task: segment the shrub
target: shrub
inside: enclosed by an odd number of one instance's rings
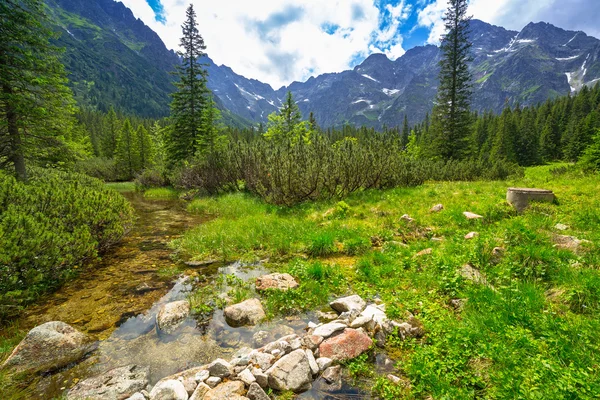
[[[114,159],[107,159],[99,157],[79,161],[75,165],[75,171],[107,182],[119,181],[119,174]]]
[[[18,182],[13,177],[0,172],[0,301],[16,303],[29,299],[42,292],[57,287],[77,269],[84,261],[95,257],[104,250],[121,239],[132,220],[132,211],[127,201],[118,193],[105,187],[101,181],[84,175],[48,170],[35,170],[29,183]]]
[[[135,181],[137,186],[141,186],[143,188],[150,188],[166,186],[168,182],[164,175],[161,171],[153,169],[145,169],[142,173],[138,175]]]

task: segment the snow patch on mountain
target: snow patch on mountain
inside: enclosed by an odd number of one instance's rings
[[[382,92],[389,96],[392,96],[396,94],[401,91],[398,89],[389,89],[385,88],[381,90],[384,91]]]
[[[379,81],[372,77],[366,74],[362,74],[362,76],[366,78],[379,83]]]

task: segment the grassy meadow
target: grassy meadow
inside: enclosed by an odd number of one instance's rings
[[[300,280],[300,288],[282,293],[265,293],[263,300],[269,317],[322,307],[334,296],[356,293],[368,299],[379,297],[386,303],[388,316],[401,321],[412,314],[423,323],[426,333],[422,339],[389,339],[386,344],[387,354],[396,362],[395,373],[403,379],[398,385],[374,374],[372,364],[360,358],[349,363],[351,375],[372,379],[374,394],[387,399],[408,398],[457,399],[476,398],[502,399],[517,398],[539,399],[594,398],[600,393],[600,208],[599,176],[586,175],[563,164],[526,169],[525,176],[514,181],[427,183],[418,187],[355,193],[342,201],[308,203],[289,208],[272,206],[240,193],[193,200],[189,205],[189,211],[210,217],[210,221],[193,229],[171,244],[182,257],[195,260],[213,259],[254,261],[268,259],[267,266],[275,271],[289,272]],[[555,204],[535,203],[520,216],[505,202],[506,190],[510,186],[552,189],[559,200]],[[554,244],[555,235],[570,235],[587,240],[577,252],[557,248]],[[476,281],[464,277],[460,271],[467,263],[482,274]],[[467,220],[462,212],[469,211],[484,216],[479,220]],[[431,207],[443,203],[444,209],[438,213],[429,212]],[[479,233],[473,239],[464,239],[469,232]],[[566,224],[567,230],[557,230],[556,224]],[[407,213],[413,220],[401,219]]]

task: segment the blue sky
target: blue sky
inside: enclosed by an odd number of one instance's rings
[[[237,73],[266,82],[277,88],[297,80],[305,80],[311,76],[329,72],[339,72],[354,66],[373,53],[385,53],[391,60],[400,57],[410,48],[428,43],[436,43],[443,31],[442,16],[448,0],[200,0],[121,0],[138,17],[158,33],[169,48],[177,49],[186,7],[192,1],[198,14],[199,29],[208,47],[207,53],[216,63],[228,65]],[[600,24],[596,21],[600,15],[600,0],[470,0],[469,11],[475,18],[510,29],[519,30],[529,22],[545,21],[569,30],[581,30],[596,37],[600,36]]]

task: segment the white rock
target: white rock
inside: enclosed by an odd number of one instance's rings
[[[208,379],[210,375],[209,371],[205,370],[203,370],[195,374],[194,378],[196,381],[198,383],[206,381],[206,379]]]
[[[274,356],[270,354],[258,351],[253,351],[249,356],[250,360],[255,364],[257,364],[263,371],[268,369],[272,365],[274,360]]]
[[[353,309],[357,309],[360,313],[365,307],[366,303],[360,296],[356,295],[346,297],[337,299],[330,303],[330,305],[333,309],[339,313],[347,312]]]
[[[373,315],[359,315],[355,320],[351,322],[350,327],[353,328],[358,328],[368,324],[369,322],[373,321]]]
[[[204,382],[211,388],[213,388],[219,384],[222,380],[221,378],[213,376],[211,376]]]
[[[478,232],[470,232],[463,237],[467,240],[468,240],[472,239],[480,235],[479,234]]]
[[[312,351],[307,349],[305,349],[305,353],[312,373],[314,375],[318,374],[319,370],[319,368],[318,364],[317,364]]]
[[[312,379],[311,369],[305,351],[300,348],[283,357],[279,360],[267,371],[269,387],[281,391],[290,390],[297,393],[307,390],[311,387]]]
[[[320,371],[324,371],[325,370],[330,366],[332,365],[333,360],[329,358],[325,357],[321,357],[316,359],[316,362],[318,366]]]
[[[370,318],[379,324],[384,324],[382,323],[388,319],[384,311],[385,308],[383,304],[378,306],[374,305],[370,305],[366,307],[359,317],[363,317]]]
[[[183,300],[181,301],[177,301],[165,304],[161,307],[156,317],[156,324],[159,331],[169,334],[176,330],[177,327],[183,323],[190,313],[190,302]]]
[[[314,330],[313,334],[324,338],[328,338],[330,336],[334,333],[338,331],[344,330],[347,326],[348,325],[341,323],[337,322],[333,322],[331,323],[325,324],[318,327]]]
[[[317,328],[318,325],[315,323],[311,321],[308,324],[308,328],[313,329]]]
[[[146,400],[146,398],[142,393],[138,392],[137,392],[133,394],[133,395],[126,399],[127,400]]]
[[[160,382],[154,387],[150,393],[150,400],[188,400],[188,394],[182,382],[175,380],[168,380]]]
[[[257,380],[256,379],[249,369],[245,369],[239,373],[238,376],[242,382],[243,382],[247,385],[251,385],[250,384],[255,382]]]

